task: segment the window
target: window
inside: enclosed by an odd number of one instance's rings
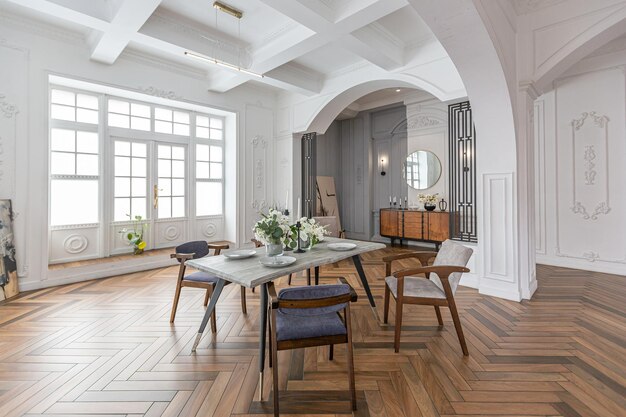
[[[115,99],[109,99],[108,104],[108,125],[112,127],[128,128],[136,130],[149,131],[151,130],[151,111],[150,106],[136,103],[132,103]]]
[[[50,220],[52,226],[61,226],[73,224],[84,224],[97,223],[99,215],[98,198],[99,173],[98,136],[96,132],[68,129],[52,128],[50,132],[50,183],[51,191]]]
[[[196,144],[196,215],[200,216],[211,215],[218,215],[222,214],[222,203],[223,183],[221,182],[223,175],[223,148],[220,146],[216,146],[205,144]]]
[[[114,221],[124,221],[132,219],[136,216],[140,216],[146,219],[147,201],[147,147],[145,143],[121,141],[115,141],[114,152]]]
[[[196,118],[196,136],[203,139],[222,140],[223,138],[223,120],[218,118],[213,118],[206,116],[202,116],[198,115]]]
[[[157,173],[158,175],[158,218],[185,217],[185,148],[181,146],[158,145]]]
[[[189,113],[177,111],[156,107],[154,116],[155,120],[155,132],[162,133],[189,136],[190,132],[190,117]]]
[[[53,89],[51,92],[51,103],[50,114],[52,119],[91,124],[98,124],[99,104],[98,97],[93,95],[72,92],[63,90]]]
[[[190,223],[201,231],[214,221],[206,216],[224,216],[224,119],[214,115],[129,99],[53,86],[50,90],[49,173],[50,263],[63,262],[126,253],[132,250],[121,231],[130,226],[128,222],[140,215],[145,226],[147,249],[173,247],[189,238]]]

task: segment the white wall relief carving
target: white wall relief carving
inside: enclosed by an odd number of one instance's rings
[[[211,223],[207,223],[204,228],[203,231],[204,236],[210,238],[215,236],[217,232],[217,228],[215,224]]]
[[[594,160],[596,159],[596,156],[593,145],[585,146],[584,160],[585,162],[585,185],[594,185],[597,172],[593,169],[595,166]]]
[[[572,157],[573,183],[573,200],[570,209],[573,213],[582,215],[584,220],[597,220],[600,215],[607,214],[612,210],[609,204],[609,153],[608,126],[609,118],[605,115],[600,115],[594,111],[582,113],[581,117],[571,121],[572,131]],[[605,185],[601,201],[591,204],[593,208],[590,213],[588,207],[590,198],[596,198],[599,193],[591,191],[579,189],[577,161],[582,161],[583,170],[582,175],[584,179],[583,186],[595,186],[597,177],[596,164],[597,153],[601,152],[604,156],[605,175],[603,175]],[[598,146],[604,147],[596,152],[595,146],[590,141],[596,141]],[[585,196],[587,201],[581,201]],[[582,133],[585,127],[587,132]],[[602,132],[597,132],[598,128]]]
[[[64,246],[65,251],[71,254],[77,254],[83,252],[88,246],[88,241],[85,236],[76,234],[72,234],[65,239],[63,243],[63,248]]]
[[[173,91],[162,89],[152,86],[147,87],[139,87],[139,90],[147,94],[158,97],[170,99],[178,99],[182,98]]]
[[[169,241],[173,241],[177,239],[180,235],[180,231],[178,227],[171,225],[166,228],[163,233],[163,237],[167,240]]]
[[[255,186],[258,188],[262,188],[264,183],[264,163],[263,159],[257,159],[255,163]]]
[[[442,121],[429,116],[423,115],[418,116],[410,117],[407,122],[407,129],[419,129],[427,127],[436,126],[442,123]]]
[[[18,107],[14,105],[7,101],[6,96],[5,94],[1,93],[0,94],[0,112],[7,118],[11,118],[15,116],[15,115],[19,113]]]

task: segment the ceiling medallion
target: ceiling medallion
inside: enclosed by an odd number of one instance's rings
[[[241,63],[240,50],[240,46],[238,46],[238,60],[237,65],[232,64],[219,59],[191,51],[185,51],[184,54],[192,58],[206,62],[245,74],[256,77],[263,78],[263,74],[248,70],[249,69],[242,68]],[[212,6],[216,9],[216,30],[217,28],[217,11],[223,12],[238,19],[238,43],[241,43],[240,30],[240,25],[243,12],[221,2],[215,1]]]

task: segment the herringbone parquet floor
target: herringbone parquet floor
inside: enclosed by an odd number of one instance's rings
[[[388,327],[376,322],[349,260],[322,270],[322,277],[346,276],[362,296],[353,309],[354,344],[359,416],[519,416],[626,416],[626,277],[539,266],[539,289],[531,301],[515,303],[479,295],[475,290],[461,288],[456,296],[470,351],[468,359],[462,356],[448,311],[444,311],[445,326],[439,329],[432,307],[406,306],[400,355],[392,353],[393,307]],[[184,288],[175,325],[168,324],[176,268],[163,269],[37,291],[0,306],[0,416],[40,415],[159,416],[255,416],[271,413],[269,372],[266,376],[266,402],[258,402],[257,342],[258,338],[258,293],[248,292],[249,315],[241,315],[238,286],[228,286],[218,306],[218,335],[204,337],[196,355],[189,352],[203,312],[203,291]],[[350,415],[344,346],[337,346],[332,363],[325,348],[281,352],[279,358],[282,415],[315,416]],[[382,314],[383,271],[382,256],[396,250],[388,249],[365,256],[364,265]],[[301,276],[294,283],[304,284]]]

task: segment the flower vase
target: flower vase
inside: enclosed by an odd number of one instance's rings
[[[306,240],[300,239],[300,248],[303,250],[307,251],[311,250],[313,246],[312,243],[312,239],[311,240],[310,238]]]
[[[432,204],[433,205],[429,204],[424,204],[424,209],[427,211],[434,211],[436,207],[436,205]]]
[[[269,243],[265,246],[266,252],[266,256],[271,257],[275,257],[283,255],[283,247],[282,243]]]

